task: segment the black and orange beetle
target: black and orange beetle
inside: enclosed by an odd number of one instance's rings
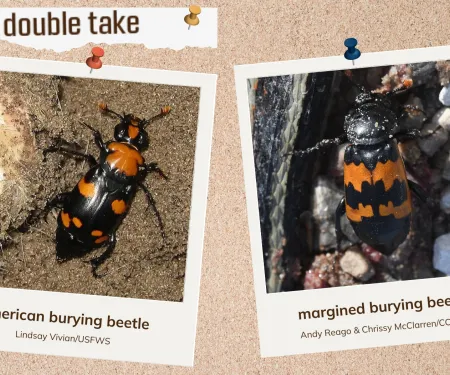
[[[141,119],[131,114],[125,114],[121,115],[111,110],[104,104],[99,104],[100,109],[119,118],[120,122],[115,126],[114,135],[115,140],[104,142],[99,132],[87,124],[82,123],[92,131],[96,145],[100,150],[100,155],[98,163],[92,155],[74,151],[60,144],[56,144],[44,150],[44,155],[50,152],[60,152],[83,158],[90,164],[91,168],[79,181],[75,188],[70,192],[60,194],[47,203],[46,212],[56,207],[61,209],[57,219],[56,242],[56,256],[58,261],[64,261],[81,256],[94,249],[107,245],[106,250],[98,257],[90,260],[94,277],[104,276],[97,273],[97,268],[109,258],[116,245],[116,231],[127,213],[138,186],[145,192],[149,204],[153,209],[157,217],[162,237],[165,241],[165,234],[161,217],[156,207],[155,202],[150,192],[143,183],[148,172],[157,172],[162,177],[168,179],[156,163],[145,163],[142,153],[149,145],[149,138],[145,128],[155,120],[166,115],[170,112],[170,107],[163,107],[159,114],[149,119]]]
[[[341,218],[345,213],[359,239],[384,254],[389,255],[405,240],[410,230],[412,206],[411,201],[411,190],[424,202],[428,199],[423,189],[416,183],[407,179],[404,163],[399,151],[398,142],[419,137],[418,129],[406,130],[399,125],[401,117],[413,111],[421,111],[418,107],[406,105],[402,106],[392,99],[401,89],[394,90],[385,94],[370,92],[363,87],[352,82],[362,91],[356,97],[354,106],[344,118],[344,134],[337,138],[323,140],[311,148],[294,152],[293,154],[300,155],[314,151],[326,146],[337,145],[349,142],[344,155],[344,196],[340,201],[336,210],[335,226],[338,252],[340,250],[343,233],[341,229]]]

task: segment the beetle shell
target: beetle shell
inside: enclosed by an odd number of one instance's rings
[[[344,175],[346,214],[355,232],[362,241],[387,255],[391,254],[405,239],[409,232],[412,211],[411,196],[404,165],[395,139],[372,146],[350,145],[346,148],[344,159]]]
[[[57,258],[62,259],[67,259],[97,247],[101,247],[108,241],[110,236],[117,228],[126,215],[132,199],[136,191],[135,184],[122,184],[109,177],[107,172],[99,165],[90,169],[68,196],[58,217],[58,226],[56,238],[57,242]]]

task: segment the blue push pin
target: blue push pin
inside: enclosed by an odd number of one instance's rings
[[[352,60],[353,65],[355,65],[354,60],[360,57],[361,53],[356,47],[358,41],[354,38],[349,38],[344,41],[344,45],[349,49],[345,52],[344,57],[348,60]]]

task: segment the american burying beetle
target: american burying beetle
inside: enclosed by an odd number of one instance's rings
[[[338,252],[340,250],[343,237],[341,226],[341,216],[346,215],[359,239],[384,254],[389,255],[405,240],[410,230],[412,206],[411,201],[411,190],[424,202],[428,199],[423,189],[416,183],[407,179],[404,163],[399,151],[397,142],[418,137],[420,133],[417,129],[407,130],[400,127],[400,120],[411,111],[422,111],[417,107],[408,105],[404,106],[393,100],[393,97],[411,86],[412,81],[385,94],[371,92],[352,82],[360,91],[355,100],[353,109],[348,112],[344,121],[344,134],[334,139],[326,139],[319,142],[316,146],[303,150],[293,152],[292,154],[299,155],[307,154],[327,146],[338,145],[349,142],[344,154],[344,196],[336,207],[335,226]]]
[[[46,213],[56,207],[61,209],[57,219],[56,242],[56,256],[58,261],[64,261],[81,256],[94,249],[107,245],[107,249],[98,257],[90,260],[94,277],[104,276],[97,273],[98,268],[112,253],[116,244],[116,231],[127,213],[138,186],[145,192],[149,204],[153,209],[157,218],[163,240],[165,241],[165,233],[161,217],[156,207],[155,202],[150,192],[143,182],[148,172],[157,172],[163,178],[168,179],[156,163],[145,163],[142,153],[149,145],[149,138],[145,129],[150,123],[168,114],[171,108],[167,106],[162,108],[160,114],[148,119],[141,119],[131,114],[125,114],[121,115],[111,110],[104,104],[99,104],[100,109],[119,118],[120,122],[115,127],[113,141],[104,142],[99,132],[86,123],[81,123],[92,131],[96,145],[100,150],[99,162],[91,155],[72,150],[60,144],[55,144],[44,150],[44,156],[50,152],[60,152],[85,159],[92,168],[79,181],[75,188],[70,192],[60,194],[46,204]]]

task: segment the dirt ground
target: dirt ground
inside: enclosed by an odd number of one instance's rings
[[[184,280],[199,99],[201,89],[195,88],[102,80],[72,78],[2,72],[0,77],[0,237],[2,248],[0,255],[0,286],[4,287],[172,301],[182,301]],[[118,123],[117,119],[101,113],[98,108],[98,102],[105,102],[112,110],[134,114],[144,119],[159,113],[161,106],[172,106],[171,114],[149,126],[150,148],[143,153],[147,162],[157,162],[170,179],[166,181],[153,174],[147,177],[146,183],[153,195],[163,220],[167,237],[167,246],[161,250],[162,241],[156,219],[151,210],[145,211],[147,205],[144,192],[138,191],[129,213],[117,232],[117,245],[113,254],[101,269],[109,272],[104,278],[96,279],[92,276],[90,266],[85,262],[100,252],[94,251],[79,259],[75,259],[61,264],[56,261],[54,240],[57,210],[49,214],[46,222],[39,215],[47,200],[59,193],[71,190],[89,168],[85,161],[58,154],[49,154],[44,161],[42,150],[50,144],[52,138],[59,136],[70,142],[76,142],[82,150],[99,157],[90,131],[79,123],[81,119],[100,131],[105,141],[112,139],[114,126]],[[31,223],[28,229],[24,223]]]

